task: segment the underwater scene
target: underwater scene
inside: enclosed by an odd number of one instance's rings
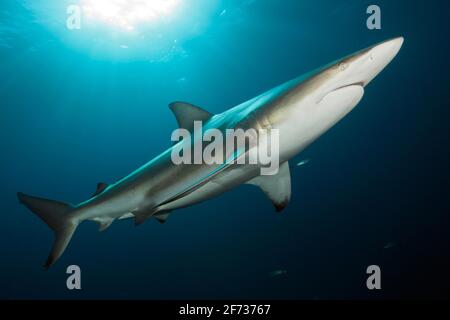
[[[450,241],[449,93],[450,83],[448,2],[432,1],[288,0],[2,0],[0,7],[0,243],[0,299],[360,299],[450,298]],[[246,152],[239,149],[225,154],[223,163],[174,164],[173,152],[184,143],[173,139],[178,126],[187,134],[197,132],[194,126],[201,120],[204,128],[220,133],[232,128],[278,129],[276,173],[266,175],[254,165],[236,165],[230,163]]]

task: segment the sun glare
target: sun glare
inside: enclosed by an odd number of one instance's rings
[[[87,17],[105,22],[115,26],[117,26],[130,31],[135,29],[137,25],[145,23],[153,22],[173,14],[178,5],[180,0],[82,0],[82,6],[83,12]]]

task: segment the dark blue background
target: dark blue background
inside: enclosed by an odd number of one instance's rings
[[[268,1],[221,1],[203,32],[183,40],[183,54],[154,62],[143,59],[123,59],[93,58],[81,49],[67,44],[38,21],[26,6],[7,0],[0,7],[0,196],[0,298],[303,298],[307,299],[449,297],[449,136],[449,86],[448,1],[376,1],[382,10],[382,31],[369,31],[365,26],[367,1]],[[52,235],[45,225],[16,200],[17,191],[75,203],[90,197],[98,181],[113,182],[135,169],[169,146],[169,137],[176,123],[166,104],[175,100],[185,100],[200,105],[213,112],[220,112],[279,84],[338,58],[383,40],[400,35],[406,37],[404,47],[396,59],[367,89],[364,99],[354,111],[304,152],[298,159],[311,159],[310,163],[292,172],[292,201],[283,214],[275,214],[270,203],[259,190],[250,186],[242,186],[215,199],[174,213],[163,226],[153,220],[136,229],[131,221],[115,222],[105,233],[98,233],[96,223],[86,223],[79,227],[67,251],[54,267],[45,272],[41,266],[49,251]],[[366,267],[372,264],[381,265],[383,290],[371,293],[365,288]],[[65,286],[65,267],[77,263],[82,269],[82,291],[68,291]],[[287,270],[282,276],[270,277],[273,270]],[[390,241],[396,246],[384,249]]]

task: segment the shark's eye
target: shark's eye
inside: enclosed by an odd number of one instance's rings
[[[369,57],[369,58],[372,62],[374,59],[373,53],[371,53]]]
[[[343,62],[342,61],[339,65],[339,69],[342,71],[346,69],[347,67],[347,63]]]

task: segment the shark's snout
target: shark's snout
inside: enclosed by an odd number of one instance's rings
[[[383,68],[391,62],[400,50],[404,42],[404,37],[398,37],[387,41],[375,46],[370,50],[369,54],[369,58]]]
[[[363,67],[366,70],[361,72],[363,75],[362,79],[360,80],[365,86],[375,78],[396,56],[399,52],[404,42],[404,37],[396,37],[398,38],[391,39],[374,46],[366,53],[360,58],[364,60]]]
[[[328,93],[351,86],[356,86],[366,87],[395,57],[399,53],[404,41],[404,37],[397,37],[383,42],[358,52],[342,59],[336,63],[328,70],[323,73],[327,76],[321,78],[326,79],[322,87],[322,92],[319,93],[319,102]]]

